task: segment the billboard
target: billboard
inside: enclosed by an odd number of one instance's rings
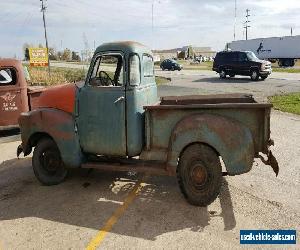
[[[30,66],[34,66],[41,67],[48,66],[48,57],[47,48],[29,48]]]

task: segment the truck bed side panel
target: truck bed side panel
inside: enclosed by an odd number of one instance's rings
[[[156,156],[156,160],[161,160],[165,161],[168,154],[170,140],[174,128],[178,122],[187,117],[195,115],[211,115],[220,116],[240,123],[243,127],[248,128],[252,136],[254,148],[254,153],[262,152],[266,153],[268,144],[270,130],[269,129],[269,118],[270,106],[266,105],[265,106],[258,104],[233,104],[229,105],[216,105],[210,108],[209,105],[202,105],[202,108],[198,107],[190,107],[190,108],[178,106],[163,108],[148,108],[146,112],[146,152],[141,156],[145,158]],[[223,136],[226,137],[226,131]]]

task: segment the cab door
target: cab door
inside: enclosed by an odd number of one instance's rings
[[[237,72],[238,70],[239,74],[244,75],[249,75],[250,71],[250,63],[246,54],[247,53],[242,52],[238,52],[240,53],[237,53]]]
[[[125,109],[126,103],[125,80],[124,65],[124,58],[122,53],[115,53],[100,54],[93,59],[85,85],[80,90],[78,97],[78,128],[81,146],[84,152],[103,155],[122,156],[126,156],[126,130],[125,121],[126,113]]]

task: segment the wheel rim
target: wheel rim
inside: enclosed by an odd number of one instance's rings
[[[58,171],[61,166],[61,160],[59,156],[57,151],[49,149],[43,152],[40,157],[40,162],[43,169],[43,170],[47,172],[48,174],[53,175]]]
[[[220,73],[220,76],[223,77],[225,76],[225,71],[223,69]]]
[[[199,162],[197,162],[191,166],[190,171],[190,181],[192,185],[195,189],[200,189],[207,184],[208,180],[208,173],[206,167],[201,163]]]
[[[252,77],[251,75],[252,79],[256,79],[257,77],[257,73],[258,72],[254,71],[252,73]]]

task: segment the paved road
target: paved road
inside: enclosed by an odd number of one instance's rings
[[[176,179],[172,177],[142,176],[131,173],[115,173],[96,171],[72,171],[66,182],[57,186],[46,187],[39,184],[33,174],[30,156],[24,159],[16,160],[15,151],[19,142],[0,143],[0,249],[84,249],[94,238],[101,249],[200,249],[235,249],[239,248],[239,229],[297,229],[299,233],[300,217],[300,167],[300,116],[274,111],[271,117],[272,137],[275,141],[274,153],[279,161],[280,175],[276,178],[270,167],[264,165],[258,161],[253,165],[252,171],[244,175],[224,178],[221,194],[215,202],[206,208],[200,208],[189,205],[184,199],[179,190]],[[167,86],[167,89],[160,88],[160,96],[165,91],[171,95],[182,94],[182,86]],[[194,90],[184,88],[188,92]]]
[[[253,94],[258,101],[267,101],[267,97],[272,95],[293,92],[300,92],[300,74],[296,73],[280,73],[274,72],[269,78],[264,81],[259,81],[255,82],[251,81],[249,77],[244,77],[238,76],[234,78],[220,79],[216,73],[211,71],[203,71],[185,70],[178,72],[173,72],[156,70],[156,74],[161,76],[170,77],[172,80],[170,84],[162,86],[160,86],[160,93],[162,96],[166,95],[170,95],[169,91],[173,92],[176,88],[176,95],[195,94],[204,94],[227,93],[246,93]]]

